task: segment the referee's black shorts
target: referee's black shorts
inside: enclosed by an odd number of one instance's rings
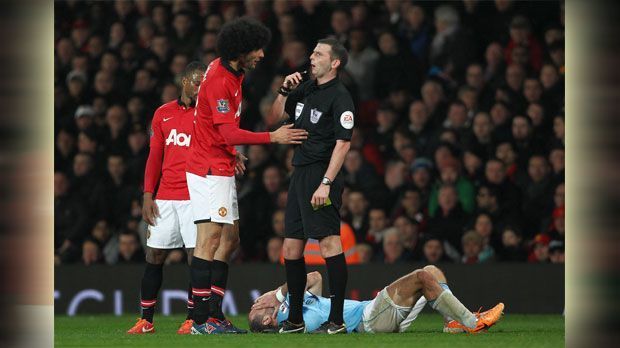
[[[340,216],[339,212],[342,202],[342,194],[344,187],[344,180],[341,174],[338,174],[331,185],[329,196],[332,204],[318,209],[314,210],[311,204],[311,200],[312,196],[321,183],[327,168],[327,164],[321,163],[314,163],[304,166],[299,166],[295,167],[290,183],[288,194],[285,218],[285,237],[296,239],[309,239],[307,238],[320,239],[327,236],[340,235]]]

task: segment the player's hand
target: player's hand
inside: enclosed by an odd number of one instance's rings
[[[246,169],[244,162],[248,160],[248,158],[241,153],[237,153],[236,155],[235,172],[236,175],[243,175]]]
[[[273,143],[286,144],[301,144],[303,140],[306,140],[308,136],[308,132],[303,129],[298,129],[292,128],[295,124],[288,124],[282,126],[275,131],[269,133],[271,142]]]
[[[275,307],[277,307],[280,305],[280,302],[277,300],[276,293],[277,290],[273,290],[264,294],[257,298],[251,308],[252,309],[257,309],[255,310]]]
[[[152,226],[155,226],[155,222],[156,218],[160,216],[158,207],[156,203],[152,197],[152,193],[145,193],[144,198],[142,212],[142,216],[146,223]]]
[[[326,203],[329,196],[330,188],[330,186],[321,184],[313,194],[310,202],[314,210],[323,207]]]
[[[293,90],[295,88],[302,82],[303,78],[302,74],[298,72],[294,72],[294,73],[289,75],[285,77],[285,79],[283,83],[283,87]]]

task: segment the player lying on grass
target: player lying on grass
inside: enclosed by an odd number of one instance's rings
[[[374,299],[369,301],[346,300],[344,306],[344,319],[348,332],[388,333],[406,331],[427,303],[445,317],[444,332],[456,333],[460,332],[479,333],[493,326],[501,317],[504,305],[500,303],[488,311],[480,313],[472,313],[454,296],[447,285],[447,281],[444,275],[437,267],[428,265],[422,269],[417,269],[393,282],[378,293]],[[248,316],[250,331],[255,332],[275,332],[288,318],[288,304],[287,283],[280,287],[264,294],[255,301]],[[328,298],[322,297],[322,278],[319,272],[308,273],[303,306],[303,318],[308,332],[312,331],[326,321],[330,311],[331,302]]]

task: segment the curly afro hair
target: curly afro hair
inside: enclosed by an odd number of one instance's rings
[[[255,20],[247,18],[237,19],[225,24],[222,28],[217,38],[217,51],[221,58],[228,61],[235,60],[248,53],[265,47],[271,41],[271,32],[266,26]]]

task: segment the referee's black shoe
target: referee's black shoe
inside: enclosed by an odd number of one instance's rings
[[[296,324],[287,320],[285,321],[284,321],[278,332],[278,333],[282,334],[301,333],[305,333],[306,329],[305,322],[302,321],[300,324]]]
[[[344,323],[340,324],[337,324],[333,322],[326,321],[318,328],[317,329],[310,332],[312,334],[346,334],[347,332],[346,326]]]

